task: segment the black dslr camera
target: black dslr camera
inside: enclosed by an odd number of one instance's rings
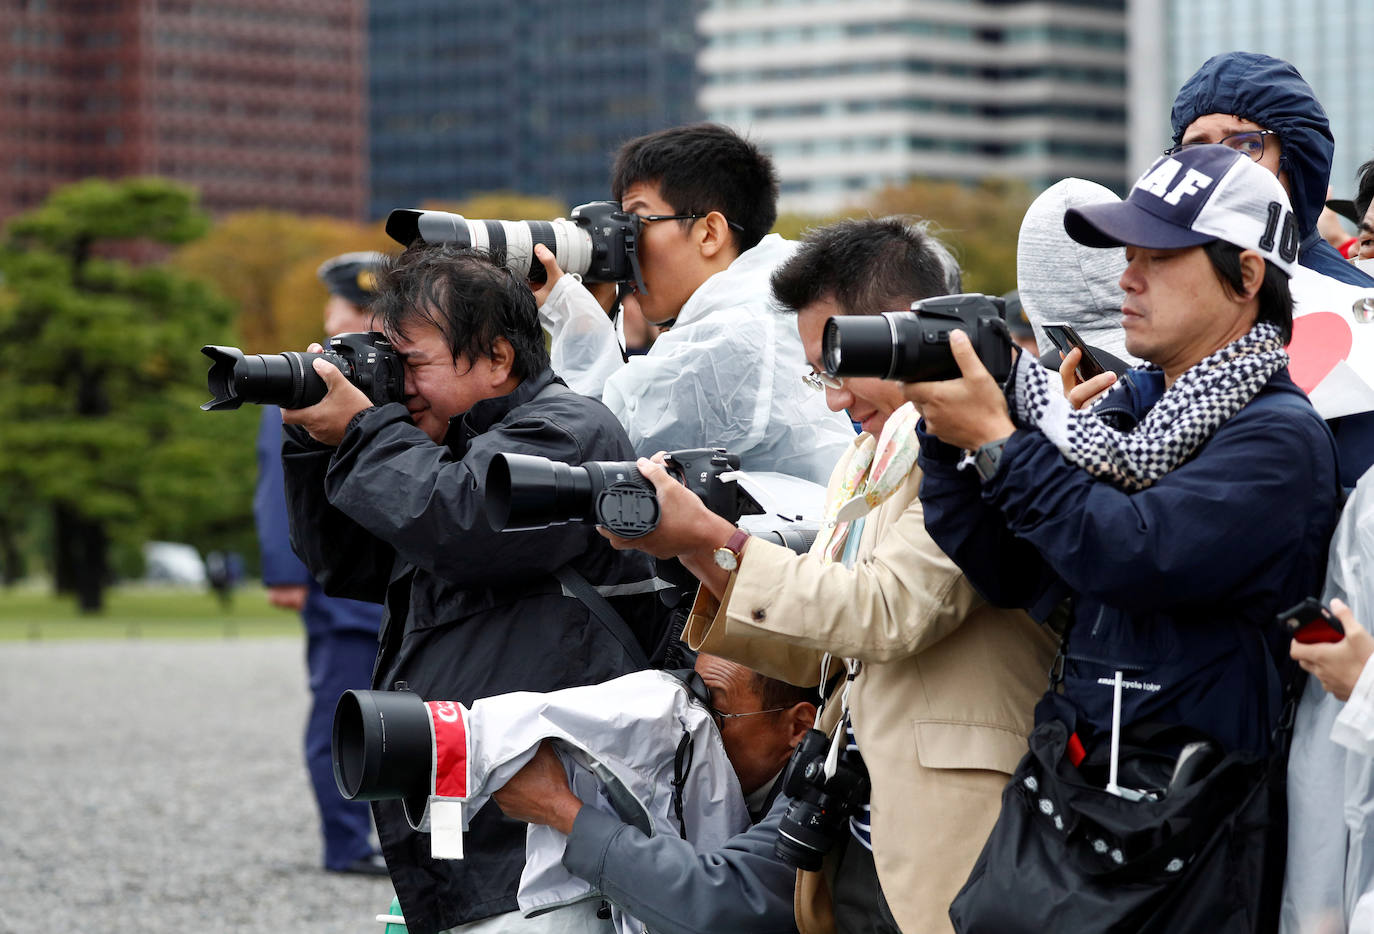
[[[310,406],[322,400],[327,391],[325,381],[313,370],[313,361],[319,357],[331,362],[377,405],[404,400],[404,370],[402,361],[381,332],[340,334],[329,338],[323,353],[287,352],[269,355],[247,355],[233,347],[206,345],[201,351],[213,361],[208,374],[208,388],[214,398],[200,407],[207,411],[238,409],[243,403],[274,404],[290,410]]]
[[[580,275],[585,282],[634,282],[641,293],[646,291],[640,270],[637,245],[640,223],[637,215],[623,211],[618,202],[596,201],[573,208],[568,219],[530,221],[476,220],[447,212],[396,208],[389,214],[385,228],[388,235],[407,247],[417,240],[426,243],[451,243],[501,256],[506,267],[523,278],[540,284],[546,280],[545,269],[534,254],[534,246],[543,243],[553,254],[560,269]]]
[[[982,363],[1000,384],[1010,375],[1013,345],[1005,323],[1005,304],[1002,298],[973,293],[936,297],[912,303],[909,311],[885,312],[878,315],[838,316],[827,319],[822,338],[823,364],[828,374],[835,377],[875,377],[906,382],[921,382],[959,378],[961,374],[949,347],[949,333],[956,328],[966,332]]]
[[[655,529],[661,516],[654,485],[641,475],[634,462],[589,462],[577,467],[538,456],[498,453],[488,468],[485,485],[487,516],[493,528],[504,531],[537,529],[572,522],[594,522],[623,538],[637,538]],[[740,468],[740,457],[718,448],[675,451],[665,457],[667,472],[697,495],[711,511],[734,523],[744,515],[763,513],[761,508],[734,483],[725,483],[720,475]]]
[[[841,833],[845,832],[848,818],[868,799],[870,784],[868,773],[862,762],[852,760],[847,751],[841,750],[833,776],[825,777],[825,766],[831,739],[819,730],[812,729],[806,733],[795,749],[784,774],[783,791],[793,799],[780,821],[774,848],[775,854],[788,865],[807,871],[819,871],[823,859]]]

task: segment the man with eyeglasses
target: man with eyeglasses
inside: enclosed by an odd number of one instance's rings
[[[645,290],[627,293],[623,303],[636,306],[650,325],[668,328],[645,353],[626,360],[613,323],[575,277],[561,274],[547,249],[535,249],[549,274],[546,285],[536,292],[542,322],[551,335],[553,369],[575,390],[601,399],[623,423],[637,452],[646,457],[658,451],[718,446],[740,455],[745,470],[776,471],[822,483],[854,434],[850,425],[798,382],[798,361],[803,357],[795,328],[772,306],[768,276],[791,255],[796,245],[769,231],[776,219],[777,179],[770,160],[758,148],[723,126],[699,124],[665,130],[629,141],[618,151],[611,189],[626,211],[639,216],[638,252]]]
[[[1317,232],[1317,222],[1327,197],[1334,143],[1327,116],[1310,86],[1291,63],[1260,53],[1232,52],[1211,57],[1182,85],[1170,113],[1175,146],[1165,151],[1168,156],[1194,145],[1221,143],[1248,156],[1277,177],[1289,196],[1300,235],[1298,264],[1347,283],[1374,287],[1374,280],[1350,264]]]
[[[732,661],[702,653],[694,666],[710,693],[712,710],[726,753],[737,774],[754,826],[733,838],[717,851],[698,855],[687,841],[660,834],[651,838],[603,810],[586,806],[570,789],[564,768],[547,744],[492,797],[509,817],[555,828],[569,837],[562,863],[570,872],[595,884],[607,898],[660,934],[716,934],[720,932],[794,932],[793,909],[794,870],[774,854],[778,824],[790,800],[780,792],[781,774],[797,742],[812,726],[816,716],[816,692],[765,676]]]

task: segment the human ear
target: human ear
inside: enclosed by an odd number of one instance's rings
[[[792,745],[798,743],[808,730],[814,727],[817,713],[817,709],[815,705],[808,702],[799,702],[785,712],[789,722],[789,738]]]
[[[1239,298],[1248,301],[1256,296],[1264,280],[1266,266],[1265,259],[1255,250],[1244,250],[1240,255],[1241,281],[1245,291]]]
[[[734,249],[734,240],[726,219],[723,214],[713,210],[700,220],[698,231],[698,244],[703,257],[710,259],[720,254],[722,250]]]
[[[498,336],[493,343],[489,361],[492,386],[498,386],[502,384],[510,377],[514,364],[515,355],[513,346],[507,338]]]

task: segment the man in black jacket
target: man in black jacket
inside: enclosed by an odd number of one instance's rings
[[[571,569],[599,590],[632,626],[645,656],[653,653],[658,633],[650,631],[657,583],[648,557],[613,551],[590,524],[577,523],[524,532],[495,533],[486,520],[483,484],[491,458],[498,452],[533,454],[568,463],[634,460],[624,428],[602,404],[569,391],[551,370],[530,290],[483,254],[440,245],[412,247],[383,270],[373,313],[405,364],[405,402],[375,406],[335,368],[322,360],[314,364],[330,390],[317,406],[283,413],[289,428],[283,451],[294,549],[330,594],[386,604],[373,687],[382,690],[403,682],[425,699],[462,701],[513,691],[547,691],[604,681],[637,668],[631,652],[553,574]],[[525,827],[488,806],[472,818],[463,861],[433,861],[428,834],[412,832],[398,802],[376,802],[374,816],[393,883],[411,934],[426,934],[486,919],[486,930],[582,931],[598,924],[594,915],[576,919],[577,906],[526,921],[516,910],[516,892],[524,858]]]

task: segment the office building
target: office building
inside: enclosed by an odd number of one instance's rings
[[[1038,190],[1069,174],[1092,179],[1121,192],[1126,186],[1126,0],[972,0],[710,0],[699,22],[703,39],[701,104],[706,116],[747,134],[772,152],[783,181],[783,209],[821,212],[853,204],[883,186],[921,177],[972,183],[990,177],[1018,178]]]
[[[394,0],[374,4],[370,13],[371,215],[383,216],[391,209],[497,191],[552,197],[569,205],[607,198],[611,156],[622,141],[644,133],[696,119],[696,3],[689,0],[645,0],[632,4],[611,0]]]
[[[261,207],[360,219],[365,205],[364,0],[130,0],[119,4],[94,0],[7,0],[0,50],[0,218],[39,204],[53,187],[88,177],[162,176],[196,185],[205,206],[216,213]]]

